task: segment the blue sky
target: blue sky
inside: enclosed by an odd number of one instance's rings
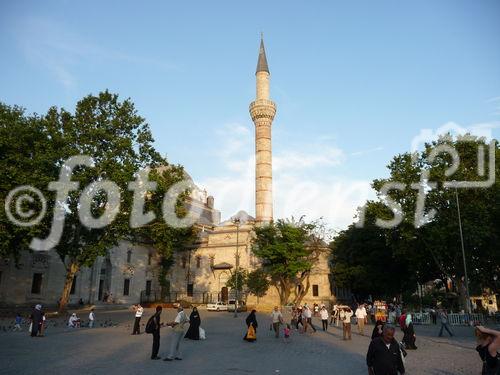
[[[253,125],[248,113],[248,106],[255,96],[255,73],[260,34],[263,30],[271,76],[271,96],[278,108],[273,130],[275,212],[278,217],[306,214],[311,219],[322,216],[337,230],[350,222],[357,206],[373,194],[369,189],[370,180],[386,175],[385,167],[394,154],[409,151],[413,140],[426,128],[435,135],[446,126],[498,137],[500,118],[500,1],[430,1],[331,1],[172,2],[92,1],[21,1],[0,3],[0,101],[23,106],[30,112],[44,113],[52,104],[72,110],[75,102],[85,95],[108,89],[134,101],[139,112],[150,124],[159,150],[173,162],[183,164],[196,181],[214,195],[224,218],[242,208],[253,214]]]

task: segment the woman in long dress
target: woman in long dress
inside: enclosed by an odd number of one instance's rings
[[[200,316],[196,307],[193,307],[192,313],[191,313],[189,318],[190,324],[189,328],[184,337],[190,339],[195,340],[199,340],[200,338],[199,332],[200,330],[201,320]]]
[[[256,317],[256,310],[252,310],[250,314],[247,316],[246,320],[247,330],[252,325],[256,335],[256,333],[258,325]],[[243,339],[247,341],[254,341],[257,339],[255,338],[248,338],[246,333]],[[248,334],[248,330],[247,331]]]

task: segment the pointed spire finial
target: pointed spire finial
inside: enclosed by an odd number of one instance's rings
[[[256,72],[264,71],[270,74],[269,70],[264,46],[263,36],[263,32],[261,32],[261,40],[259,54],[257,67]]]

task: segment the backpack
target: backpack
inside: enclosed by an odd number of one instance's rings
[[[150,334],[154,333],[157,327],[156,328],[156,323],[154,319],[156,315],[156,314],[149,318],[146,325],[145,330],[146,333]]]

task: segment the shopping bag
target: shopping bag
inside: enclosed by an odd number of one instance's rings
[[[255,330],[253,326],[254,325],[250,325],[247,331],[247,335],[246,336],[247,340],[256,340],[256,335]]]
[[[206,334],[204,329],[200,327],[199,330],[199,337],[201,340],[205,340],[206,338]]]

